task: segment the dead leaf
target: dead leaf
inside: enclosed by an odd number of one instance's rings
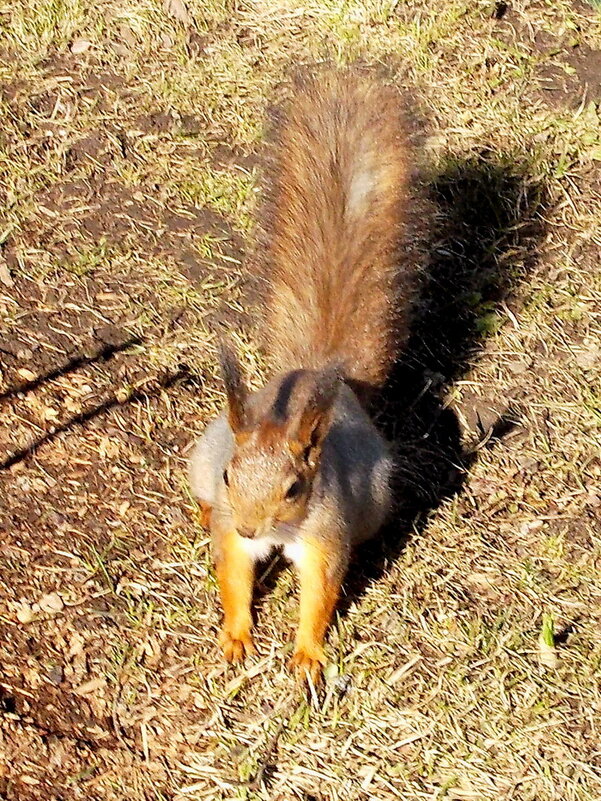
[[[118,508],[118,513],[120,517],[123,517],[129,509],[131,505],[132,504],[128,501],[123,501]]]
[[[106,680],[98,677],[85,682],[74,689],[74,693],[81,695],[86,695],[94,692],[106,686]]]
[[[188,27],[191,21],[190,15],[183,1],[181,0],[164,0],[163,6],[166,13]]]
[[[40,781],[34,777],[30,776],[26,774],[21,774],[18,779],[23,783],[29,786],[36,786],[40,784]]]
[[[531,520],[525,521],[520,525],[519,532],[521,536],[526,536],[531,532],[535,531],[539,529],[545,525],[545,521],[540,519]]]
[[[386,680],[389,685],[394,685],[403,677],[414,670],[415,667],[422,658],[421,654],[416,654],[407,662],[398,668],[394,670]]]
[[[70,645],[69,650],[67,654],[67,659],[71,660],[82,653],[84,649],[85,641],[83,637],[77,632],[73,632],[70,639]]]
[[[64,607],[64,602],[58,593],[50,593],[39,598],[38,605],[41,610],[49,613],[54,612],[60,612]]]
[[[22,602],[17,610],[16,615],[19,622],[23,624],[26,624],[30,622],[35,618],[35,614],[29,604]]]
[[[73,54],[81,54],[85,52],[90,48],[92,44],[90,41],[80,38],[73,41],[70,49]]]
[[[578,352],[575,358],[577,365],[586,371],[592,369],[600,363],[601,359],[601,349],[595,343],[591,343],[584,349]]]
[[[596,488],[593,487],[588,489],[585,501],[587,504],[593,508],[598,508],[601,504],[601,496]]]
[[[66,411],[72,414],[77,414],[81,413],[81,403],[77,400],[68,397],[63,400],[63,406]]]
[[[53,421],[57,419],[59,415],[58,411],[50,407],[46,407],[43,412],[44,419],[46,420]]]
[[[14,283],[7,264],[6,260],[0,256],[0,282],[6,286],[11,287]]]
[[[556,650],[554,646],[550,646],[541,638],[539,638],[539,660],[540,664],[549,669],[552,670],[556,669],[558,662]]]
[[[17,370],[17,375],[21,378],[26,381],[31,381],[36,378],[36,374],[26,368],[21,368]]]
[[[554,621],[552,615],[544,613],[543,616],[541,631],[538,639],[539,655],[539,661],[541,665],[551,670],[556,669],[558,661],[555,643],[554,626]]]

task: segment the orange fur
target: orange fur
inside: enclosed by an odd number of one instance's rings
[[[251,608],[254,577],[254,565],[252,560],[242,547],[240,535],[234,530],[224,533],[221,545],[221,553],[216,562],[216,569],[221,595],[224,617],[219,640],[227,661],[234,662],[242,660],[246,654],[253,653],[254,649],[251,632],[252,624]]]
[[[274,446],[280,443],[285,436],[285,431],[284,426],[280,423],[275,421],[270,418],[266,418],[261,423],[258,432],[257,442],[259,446],[264,447]]]
[[[300,582],[300,616],[295,651],[290,664],[302,674],[309,674],[314,682],[319,681],[324,660],[323,641],[339,597],[341,585],[341,571],[333,569],[339,559],[340,555],[326,545],[323,540],[305,540],[303,544],[303,557],[298,566]]]
[[[406,152],[398,92],[358,70],[326,70],[300,81],[294,96],[276,124],[266,185],[267,200],[261,226],[264,275],[268,289],[265,330],[274,368],[286,371],[292,367],[319,368],[329,363],[338,364],[346,378],[361,385],[378,386],[385,380],[395,355],[395,289],[398,279],[399,244],[407,179]]]
[[[211,522],[212,509],[211,505],[206,502],[198,501],[198,510],[197,514],[201,527],[210,530]]]

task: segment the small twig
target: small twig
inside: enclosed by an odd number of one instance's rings
[[[274,732],[267,742],[264,753],[261,759],[254,778],[245,781],[225,779],[224,781],[231,786],[244,787],[254,791],[259,790],[266,770],[269,765],[272,756],[277,746],[280,737],[289,719],[289,716],[283,716]]]
[[[111,708],[111,718],[115,735],[123,747],[127,750],[135,754],[136,753],[125,739],[123,735],[117,709],[121,699],[124,687],[125,686],[120,684],[115,695]]]

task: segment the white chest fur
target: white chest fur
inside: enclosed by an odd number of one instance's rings
[[[254,539],[243,538],[242,543],[245,550],[255,561],[260,561],[266,559],[275,548],[282,548],[285,557],[294,563],[297,564],[301,558],[303,548],[302,541],[291,539],[289,533],[285,538],[276,531],[268,535]]]

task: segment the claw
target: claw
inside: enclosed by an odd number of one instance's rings
[[[314,651],[310,653],[300,648],[296,650],[290,661],[290,666],[296,673],[298,677],[306,682],[310,679],[315,686],[321,682],[325,658],[322,651]]]
[[[223,650],[225,658],[229,663],[237,663],[243,661],[245,657],[257,653],[250,632],[239,632],[235,635],[225,630],[221,630],[219,637],[219,642]]]

